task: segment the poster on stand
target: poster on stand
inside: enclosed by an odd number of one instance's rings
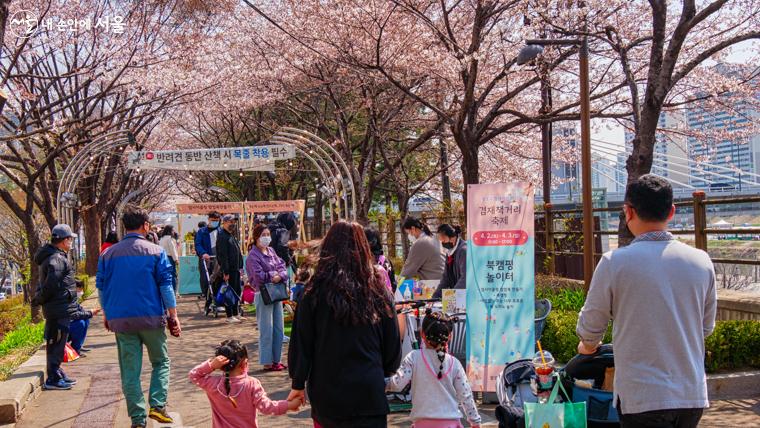
[[[473,391],[492,392],[496,390],[496,378],[503,370],[506,364],[519,359],[532,357],[534,349],[534,190],[532,184],[520,182],[468,185],[467,210],[467,227],[468,233],[466,309],[467,313],[467,371]]]

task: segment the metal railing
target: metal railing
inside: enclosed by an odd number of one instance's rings
[[[760,235],[760,227],[732,227],[722,228],[710,227],[707,221],[708,207],[735,204],[760,203],[760,196],[721,197],[707,198],[703,190],[692,193],[692,199],[687,201],[679,201],[675,203],[677,208],[690,208],[694,226],[690,229],[673,229],[669,231],[675,235],[694,235],[694,246],[707,252],[708,248],[708,236],[713,235],[723,236]],[[555,274],[555,256],[582,256],[582,239],[578,241],[581,251],[555,251],[555,236],[583,236],[582,227],[575,230],[555,230],[555,220],[562,220],[566,216],[575,217],[582,225],[582,209],[569,209],[553,210],[551,204],[547,204],[542,211],[536,211],[536,219],[543,218],[545,226],[543,230],[535,230],[536,236],[543,235],[545,245],[543,249],[537,248],[535,253],[545,255],[546,269],[551,274]],[[758,258],[746,259],[711,257],[714,263],[760,266]],[[606,235],[618,236],[619,230],[594,230],[594,239]],[[620,207],[612,208],[593,208],[594,214],[603,213],[620,213]],[[601,257],[602,253],[595,252],[595,257]],[[553,221],[544,221],[549,217]]]

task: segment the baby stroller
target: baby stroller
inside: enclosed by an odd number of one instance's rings
[[[206,294],[206,299],[204,307],[204,315],[208,316],[213,313],[214,318],[218,318],[219,314],[224,312],[225,310],[224,306],[218,306],[216,303],[215,298],[218,289],[215,285],[217,278],[216,272],[212,275],[209,274],[209,262],[205,260],[203,262],[203,273],[206,277],[209,288],[208,292]]]
[[[570,393],[573,402],[587,402],[587,419],[589,428],[610,428],[619,426],[619,418],[616,409],[613,405],[613,392],[602,389],[605,382],[609,384],[612,379],[605,379],[614,367],[613,347],[611,344],[602,345],[594,355],[577,355],[571,359],[561,372],[561,376],[565,387]],[[593,384],[586,384],[577,380],[593,380]]]
[[[525,402],[537,402],[537,397],[532,393],[530,382],[535,375],[534,365],[530,359],[522,359],[508,364],[497,378],[497,395],[499,403],[495,411],[496,417],[499,422],[499,428],[521,428],[525,426],[523,406]]]

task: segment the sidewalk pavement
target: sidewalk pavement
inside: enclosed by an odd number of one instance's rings
[[[79,427],[96,428],[129,427],[130,423],[121,391],[116,348],[114,336],[103,328],[101,316],[93,318],[85,347],[93,349],[77,361],[65,364],[64,368],[69,376],[79,381],[72,391],[46,391],[29,404],[16,428]],[[285,399],[290,390],[290,383],[286,372],[266,373],[259,371],[256,341],[255,319],[249,317],[241,324],[226,324],[223,318],[216,319],[206,318],[201,314],[202,303],[193,296],[180,298],[179,309],[183,330],[182,338],[169,338],[170,353],[172,364],[168,410],[175,419],[174,427],[190,427],[203,428],[211,426],[211,411],[205,394],[186,379],[189,369],[213,355],[213,348],[224,339],[235,338],[247,344],[251,355],[252,375],[259,379],[272,399]],[[753,400],[716,401],[699,426],[725,428],[735,426],[748,427],[760,427],[760,398]],[[259,415],[259,425],[263,427],[312,427],[309,409],[305,408],[298,413],[290,413],[286,416],[274,417]],[[411,427],[407,412],[389,416],[389,427]],[[485,426],[497,426],[493,414],[493,405],[480,406]],[[146,354],[143,363],[143,385],[147,395],[150,365]],[[160,427],[151,420],[149,427]]]

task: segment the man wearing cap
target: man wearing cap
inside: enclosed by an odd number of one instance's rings
[[[147,416],[163,424],[174,423],[166,409],[170,376],[170,366],[166,330],[167,324],[172,335],[179,337],[181,332],[176,306],[171,265],[165,252],[161,247],[150,242],[145,238],[151,229],[148,214],[145,210],[135,207],[128,207],[123,212],[122,220],[126,233],[120,242],[109,248],[99,259],[96,281],[107,329],[115,333],[117,346],[122,388],[133,428],[146,428]],[[144,396],[141,381],[143,352],[146,347],[152,368],[149,392],[149,412],[146,412]]]
[[[243,260],[239,243],[237,239],[237,220],[233,214],[227,214],[222,217],[222,228],[219,232],[217,239],[216,246],[217,261],[225,282],[230,286],[238,298],[241,294],[241,270],[243,266]],[[227,322],[232,323],[240,322],[238,305],[225,305],[227,317]]]
[[[73,241],[76,236],[67,224],[59,224],[52,229],[51,242],[42,247],[35,256],[35,263],[39,266],[40,280],[34,299],[35,304],[41,305],[46,320],[45,329],[47,369],[47,378],[42,388],[48,390],[69,390],[76,382],[65,375],[60,367],[64,357],[65,346],[68,340],[69,330],[71,321],[70,314],[76,307],[76,299],[77,295],[74,271],[68,259],[67,254],[72,248]]]

